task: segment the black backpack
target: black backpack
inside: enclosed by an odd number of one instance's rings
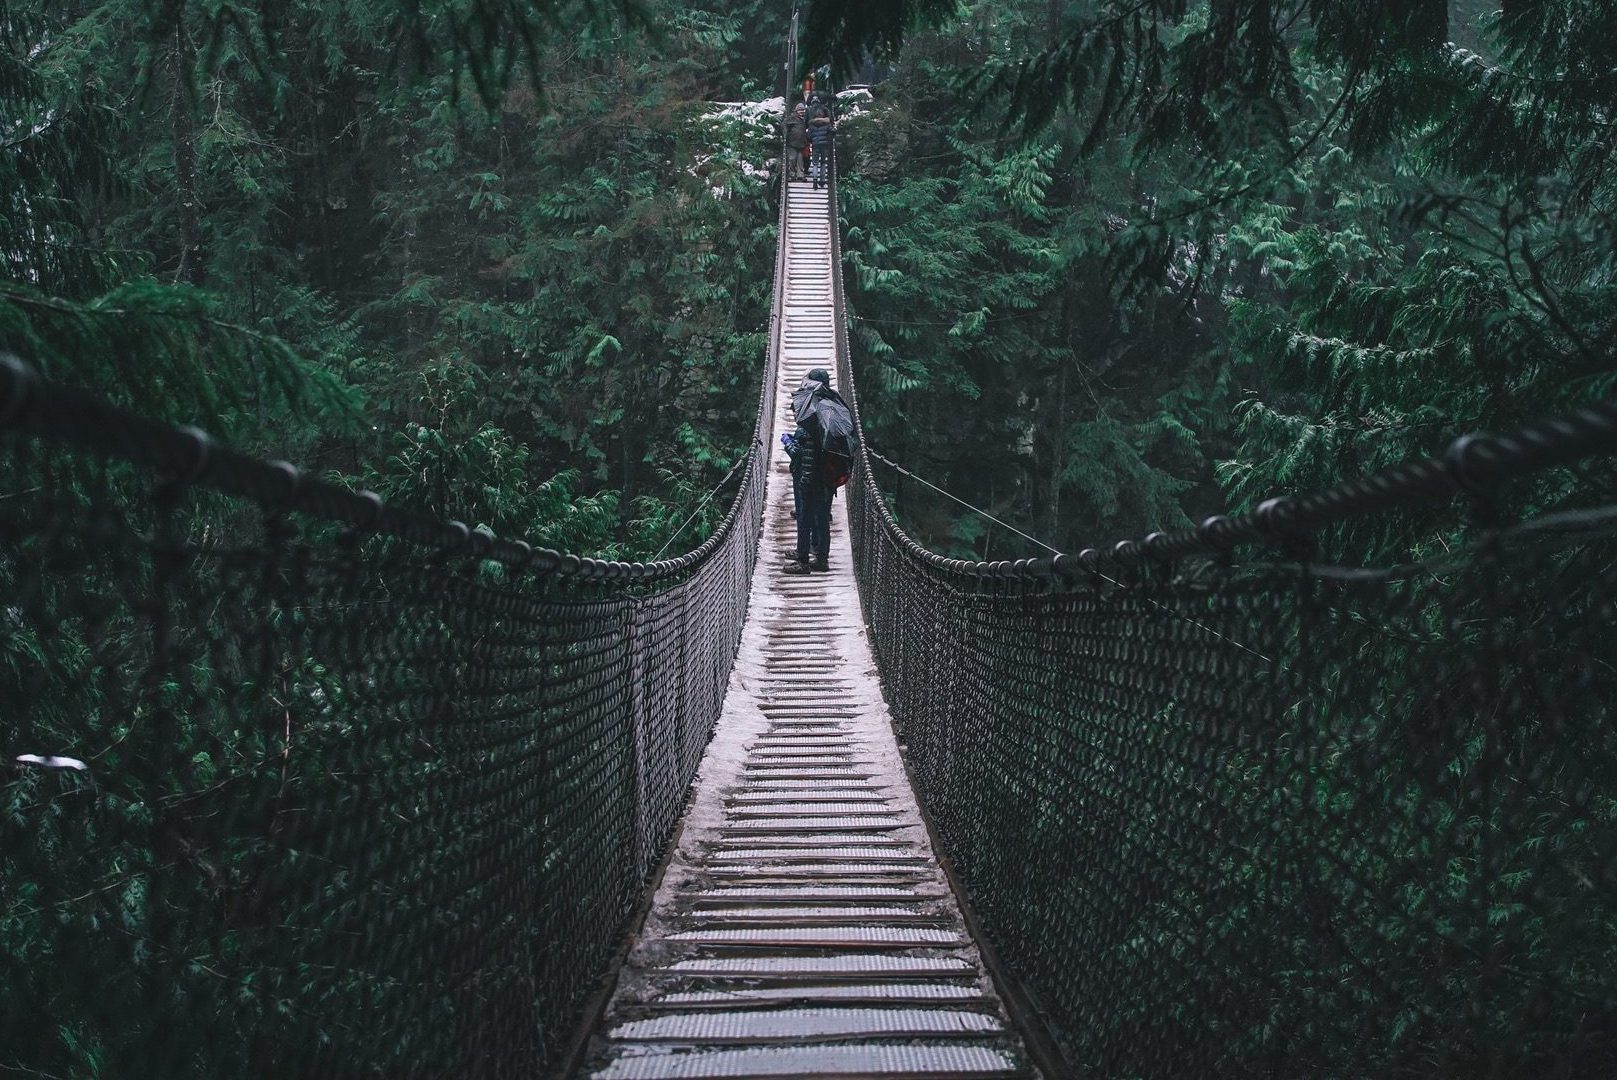
[[[833,490],[846,485],[851,475],[852,464],[858,443],[851,414],[845,405],[838,400],[822,398],[814,403],[814,411],[820,427],[820,469],[822,481]]]

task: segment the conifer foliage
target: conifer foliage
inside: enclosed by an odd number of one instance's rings
[[[1587,0],[816,0],[803,25],[806,63],[885,76],[841,120],[838,148],[851,338],[872,448],[1065,551],[1167,528],[1437,451],[1464,431],[1504,428],[1617,390],[1616,5]],[[0,0],[0,348],[152,418],[200,425],[241,449],[284,456],[422,511],[551,546],[633,559],[659,551],[747,445],[767,317],[775,115],[764,110],[790,4],[771,0]],[[0,952],[75,1018],[96,1014],[99,988],[57,978],[57,941],[80,949],[146,903],[126,866],[75,913],[71,936],[44,932],[56,909],[34,902],[0,910]],[[114,1075],[140,1048],[98,1044],[83,1024],[4,1016],[0,1067],[54,1076]],[[880,477],[910,529],[938,550],[986,559],[1031,554],[1024,542],[896,473]],[[110,755],[125,732],[86,679],[62,679],[36,712],[36,731]],[[1332,538],[1336,554],[1380,564],[1449,548],[1454,522],[1412,514]],[[0,704],[38,669],[39,643],[13,634],[0,658]],[[1565,474],[1509,496],[1537,510],[1589,499]],[[725,512],[715,498],[681,548]],[[0,565],[0,594],[21,571]]]
[[[875,431],[947,485],[1063,546],[1106,541],[1338,480],[1439,448],[1466,430],[1503,428],[1612,393],[1616,339],[1609,116],[1617,104],[1612,6],[1591,0],[1406,2],[1103,0],[1061,4],[976,3],[906,42],[889,92],[880,94],[848,210],[861,339],[873,374]],[[940,546],[964,528],[978,556],[1019,542],[960,521],[956,509],[916,498],[909,507]],[[1366,555],[1405,556],[1438,544],[1422,523]],[[932,409],[967,417],[965,433],[933,438]],[[996,200],[965,209],[977,180],[999,175]],[[991,301],[963,311],[951,283]],[[971,239],[997,214],[997,245]],[[962,352],[976,351],[976,370],[953,370]],[[911,421],[882,435],[886,416]],[[1555,481],[1531,498],[1560,498]]]
[[[750,420],[730,408],[736,389],[756,378],[766,300],[768,125],[713,102],[756,94],[736,56],[779,32],[737,12],[677,4],[440,2],[400,5],[351,0],[248,4],[95,0],[50,4],[10,2],[0,20],[0,122],[10,149],[0,164],[8,205],[0,224],[9,269],[0,291],[2,343],[57,377],[92,387],[149,416],[202,425],[233,444],[364,478],[383,493],[427,497],[422,508],[515,534],[607,554],[652,552],[742,449]],[[590,527],[549,534],[544,502],[474,496],[516,453],[528,488],[558,481],[599,495]],[[438,445],[441,485],[420,483],[419,457]]]
[[[149,418],[203,427],[222,442],[377,491],[391,503],[540,545],[626,558],[694,548],[729,505],[726,491],[674,536],[749,443],[767,323],[772,224],[766,169],[775,122],[735,101],[761,98],[745,55],[778,52],[780,24],[728,5],[316,0],[236,4],[206,0],[0,0],[0,349]],[[379,746],[313,647],[282,664],[225,645],[189,656],[173,679],[153,680],[151,615],[122,588],[141,578],[92,529],[66,539],[53,573],[40,574],[50,544],[23,544],[0,564],[0,870],[0,1073],[40,1076],[241,1075],[278,1056],[249,1037],[306,1002],[351,998],[384,1013],[400,982],[301,969],[281,983],[220,975],[249,950],[152,949],[160,929],[221,912],[236,937],[320,929],[278,925],[291,907],[245,825],[176,793],[223,792],[266,778],[260,706],[283,719],[286,755],[306,722],[354,753],[334,770],[378,768]],[[159,529],[142,479],[118,464],[51,469],[21,453],[0,492],[9,525],[41,496],[68,515],[83,502],[138,537],[185,530],[199,565],[214,565],[260,525],[239,505],[200,494]],[[311,1040],[341,1043],[369,1072],[447,1075],[465,1063],[416,1059],[418,1044],[319,1010],[296,1021]],[[588,942],[561,941],[546,1000],[580,1001],[593,972]],[[88,765],[66,783],[16,760],[44,748]],[[175,847],[168,814],[184,802],[210,841]],[[559,1054],[574,1018],[558,1014],[554,1030],[523,1032],[517,1043]],[[300,617],[269,600],[245,617],[294,636]],[[22,613],[33,603],[74,613],[44,630]],[[316,779],[328,765],[311,755],[292,771]],[[429,879],[446,868],[425,856],[408,870]],[[548,738],[553,719],[529,713],[521,721]],[[419,718],[401,709],[385,719],[406,729]],[[244,589],[222,587],[219,604],[239,602]],[[391,836],[412,835],[390,809]],[[449,615],[421,609],[440,633]],[[584,796],[558,788],[556,806]],[[456,826],[431,825],[451,845]]]

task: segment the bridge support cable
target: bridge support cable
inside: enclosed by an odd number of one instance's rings
[[[1059,1041],[1073,1069],[1095,1077],[1270,1076],[1609,1076],[1617,1067],[1617,739],[1617,407],[1597,406],[1505,436],[1460,439],[1447,454],[1318,493],[1269,500],[1257,512],[1067,555],[982,563],[937,555],[897,523],[866,457],[857,464],[848,497],[855,563],[872,648],[922,803],[994,949]],[[1386,569],[1355,565],[1354,551],[1397,534],[1418,538],[1438,554]],[[1558,479],[1522,496],[1504,482],[1556,468]],[[845,334],[838,357],[842,394],[858,407]],[[1461,533],[1467,542],[1448,552],[1430,538]]]
[[[1018,536],[1055,556],[1063,554],[1060,550],[1013,526],[975,505],[938,486],[867,446],[865,450],[865,459],[880,461],[901,475],[909,478],[999,527]]]
[[[756,427],[733,502],[719,529],[688,553],[647,563],[611,562],[548,550],[396,508],[278,463],[245,457],[193,429],[172,429],[43,379],[18,359],[0,356],[0,1071],[50,1075],[154,1077],[481,1077],[542,1074],[566,1047],[666,848],[720,709],[745,617],[760,539],[776,377],[772,352],[766,361]]]

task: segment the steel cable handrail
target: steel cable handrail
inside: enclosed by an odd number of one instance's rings
[[[1318,492],[1267,500],[1255,511],[1067,555],[990,562],[956,559],[929,550],[902,529],[876,480],[865,431],[848,496],[854,567],[873,653],[910,773],[939,842],[1010,982],[1065,1052],[1071,1073],[1097,1077],[1601,1076],[1617,1072],[1617,886],[1617,482],[1593,457],[1617,450],[1617,407],[1600,404],[1508,434],[1458,439],[1445,453]],[[1421,523],[1457,495],[1473,501],[1468,545],[1387,573],[1321,563],[1371,536]],[[1575,464],[1575,510],[1510,523],[1508,480]],[[838,388],[860,418],[844,305],[834,170],[832,198]]]
[[[1617,405],[1597,403],[1502,434],[1460,436],[1440,455],[1394,466],[1370,475],[1306,494],[1266,498],[1250,513],[1211,516],[1196,527],[1157,532],[1067,554],[1012,560],[967,560],[940,555],[909,536],[892,513],[868,468],[862,469],[867,496],[900,547],[933,570],[972,577],[1063,578],[1076,580],[1105,565],[1120,567],[1170,563],[1191,556],[1221,556],[1242,545],[1285,547],[1317,532],[1375,514],[1404,510],[1440,499],[1489,497],[1510,481],[1600,455],[1617,453]],[[851,369],[845,371],[846,334],[837,359],[845,396],[854,396]],[[868,453],[861,451],[861,463],[868,463]]]

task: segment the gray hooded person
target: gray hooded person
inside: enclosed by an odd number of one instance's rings
[[[787,115],[785,123],[785,142],[787,149],[787,180],[801,180],[806,178],[804,150],[808,143],[808,137],[805,105],[799,102]]]

